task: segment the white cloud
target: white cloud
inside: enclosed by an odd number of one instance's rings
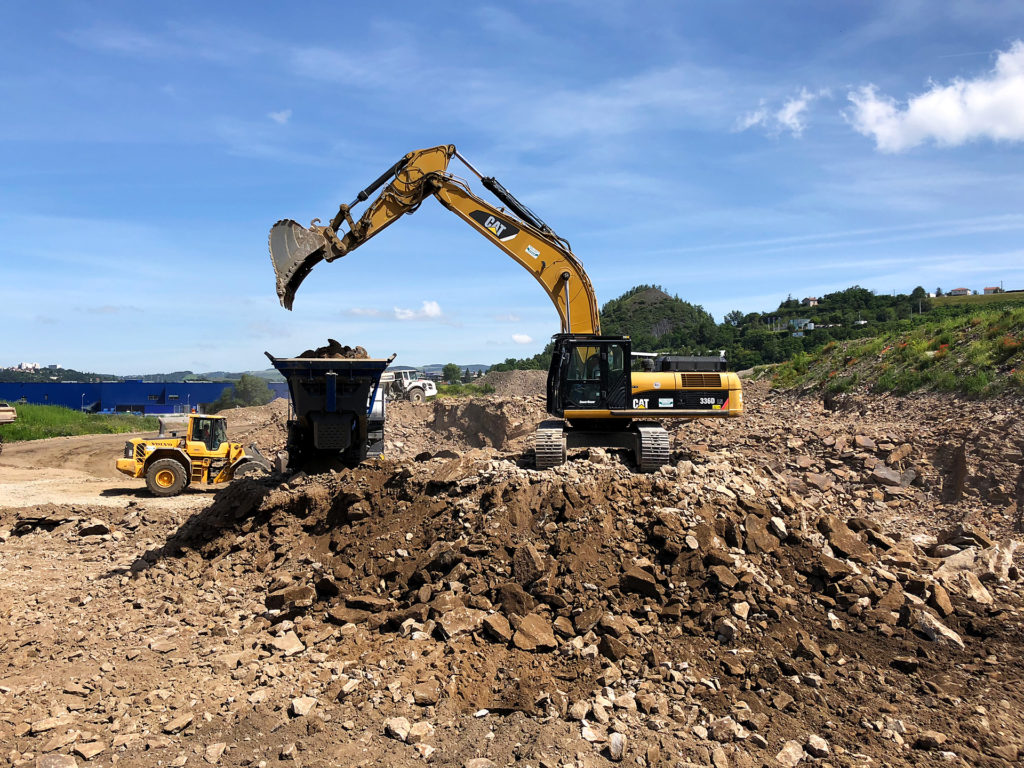
[[[932,84],[927,92],[908,98],[905,108],[891,97],[880,95],[874,85],[863,86],[847,95],[853,107],[845,116],[859,133],[874,138],[877,148],[882,152],[899,153],[931,140],[941,146],[958,146],[970,141],[984,138],[1005,141],[1024,141],[1024,42],[1017,40],[1005,51],[1000,53],[991,72],[966,80],[957,78],[947,85]]]
[[[759,126],[766,129],[770,134],[776,135],[787,130],[793,137],[800,137],[806,127],[806,113],[809,106],[815,99],[828,96],[829,92],[826,88],[814,93],[802,87],[798,95],[790,98],[777,110],[770,110],[765,100],[761,100],[757,109],[741,117],[734,126],[737,131],[742,131]]]
[[[532,343],[533,339],[528,335],[520,333],[514,333],[511,338],[514,342],[518,344],[527,344]]]
[[[354,307],[345,310],[344,314],[357,317],[379,317],[384,314],[381,310],[373,308]]]
[[[512,313],[506,313],[497,315],[493,318],[498,322],[519,322],[520,320],[519,315]]]
[[[805,89],[801,89],[799,96],[789,99],[775,115],[778,124],[783,128],[790,131],[793,136],[800,137],[806,125],[804,114],[809,104],[816,96]]]
[[[280,111],[268,113],[268,117],[275,122],[281,125],[286,124],[290,119],[292,115],[292,109],[285,109]]]
[[[442,318],[443,313],[438,302],[426,300],[422,302],[421,308],[417,310],[395,307],[393,311],[395,319],[402,320],[433,319]]]
[[[765,125],[768,119],[769,115],[768,109],[766,108],[764,100],[762,100],[758,109],[747,114],[738,121],[736,127],[737,131],[743,131],[759,125]]]

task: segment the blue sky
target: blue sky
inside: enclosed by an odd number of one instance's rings
[[[548,1],[486,5],[479,3],[304,4],[56,2],[8,4],[0,34],[0,245],[0,366],[25,360],[114,373],[262,368],[264,350],[287,356],[332,337],[408,364],[489,362],[536,353],[559,325],[553,308],[531,277],[432,200],[342,261],[320,265],[300,288],[293,313],[278,306],[267,249],[267,230],[278,218],[325,219],[408,150],[453,142],[483,173],[495,176],[570,241],[604,303],[637,283],[654,283],[713,312],[770,310],[788,296],[818,295],[857,284],[882,292],[995,285],[1024,289],[1024,5],[1019,2],[612,2]]]

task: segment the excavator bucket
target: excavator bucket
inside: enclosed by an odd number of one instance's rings
[[[318,263],[325,257],[327,250],[327,243],[322,233],[314,229],[305,228],[293,220],[286,219],[277,222],[270,230],[269,239],[269,247],[272,264],[276,275],[277,293],[282,306],[290,310],[298,287],[313,268]]]

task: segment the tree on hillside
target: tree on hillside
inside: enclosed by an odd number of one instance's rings
[[[225,387],[220,396],[211,406],[211,411],[215,413],[230,408],[263,405],[269,402],[274,397],[265,379],[248,374],[242,374],[239,380],[232,386]]]
[[[442,377],[444,381],[450,384],[458,384],[461,380],[462,372],[458,365],[453,363],[447,363],[442,370]]]
[[[726,314],[724,318],[724,322],[730,325],[735,326],[739,325],[744,320],[745,314],[738,310],[733,310]]]

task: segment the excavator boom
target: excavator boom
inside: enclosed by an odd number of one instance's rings
[[[656,422],[644,420],[739,416],[742,412],[742,386],[734,373],[703,373],[669,370],[650,372],[632,371],[630,337],[601,335],[598,303],[590,280],[567,242],[495,179],[483,176],[449,144],[409,153],[339,210],[326,227],[314,220],[308,229],[291,220],[277,221],[270,233],[271,260],[277,277],[277,290],[282,305],[290,310],[297,288],[318,262],[340,259],[396,221],[401,215],[414,212],[431,195],[528,271],[543,287],[561,319],[561,332],[554,337],[546,390],[548,413],[556,418],[540,424],[535,439],[535,466],[543,470],[565,462],[568,448],[595,446],[631,449],[642,472],[656,470],[670,460],[669,433]],[[498,207],[478,197],[466,183],[448,170],[452,158],[458,158],[502,205]],[[358,220],[352,217],[353,206],[370,201]]]
[[[565,241],[494,179],[482,176],[449,144],[409,153],[355,197],[350,204],[342,204],[329,225],[323,226],[315,219],[308,228],[288,219],[277,222],[271,229],[269,240],[271,259],[277,280],[277,293],[284,308],[291,309],[297,289],[317,263],[341,258],[392,224],[401,215],[415,211],[426,197],[432,196],[520,264],[542,285],[559,314],[563,333],[600,334],[599,310],[594,290],[583,267]],[[456,156],[505,207],[498,208],[474,194],[467,183],[448,172],[448,166]],[[384,187],[359,218],[354,220],[351,209]]]

